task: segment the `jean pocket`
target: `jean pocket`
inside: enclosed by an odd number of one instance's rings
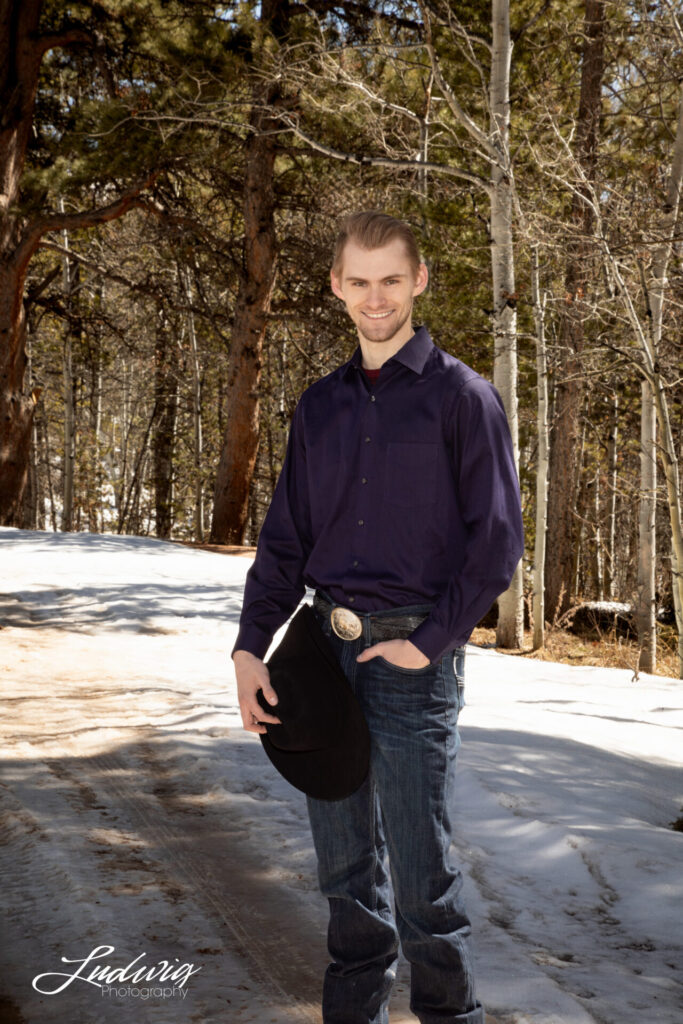
[[[444,656],[446,660],[446,666],[452,676],[457,696],[458,710],[462,710],[465,705],[465,680],[464,676],[465,656],[465,647],[458,647]]]
[[[416,676],[427,675],[439,667],[431,662],[420,668],[409,668],[400,666],[392,662],[380,655],[375,655],[375,660],[380,662],[394,672],[411,676]]]

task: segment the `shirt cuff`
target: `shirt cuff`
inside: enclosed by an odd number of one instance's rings
[[[248,651],[257,657],[263,660],[272,642],[272,634],[264,631],[257,626],[250,624],[240,625],[238,632],[236,641],[231,652],[231,659],[236,650],[244,650]]]
[[[460,640],[454,639],[440,626],[428,617],[418,626],[408,638],[432,663],[439,661],[444,654],[465,643],[467,638]]]

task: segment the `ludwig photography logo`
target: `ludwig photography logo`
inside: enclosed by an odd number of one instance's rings
[[[185,986],[190,978],[202,968],[191,963],[181,963],[176,957],[173,962],[163,959],[152,965],[145,962],[146,953],[142,953],[125,966],[113,966],[110,961],[94,965],[95,961],[111,957],[115,952],[115,946],[103,945],[94,948],[86,957],[73,959],[61,956],[62,964],[77,965],[68,971],[55,971],[42,973],[33,978],[32,985],[35,990],[45,995],[57,995],[78,981],[99,988],[102,997],[126,997],[143,999],[158,998],[186,998],[188,990]]]

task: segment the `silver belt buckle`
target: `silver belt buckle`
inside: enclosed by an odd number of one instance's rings
[[[332,609],[330,617],[332,628],[336,635],[344,640],[353,640],[359,637],[362,632],[362,622],[358,615],[349,609],[340,606],[336,606]]]

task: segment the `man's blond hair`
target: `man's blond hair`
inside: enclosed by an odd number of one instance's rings
[[[342,268],[344,250],[348,242],[352,241],[361,248],[368,250],[384,247],[395,239],[403,240],[409,261],[416,275],[422,261],[414,232],[406,223],[379,211],[362,211],[347,216],[341,223],[335,246],[332,268],[333,273],[339,278]]]

